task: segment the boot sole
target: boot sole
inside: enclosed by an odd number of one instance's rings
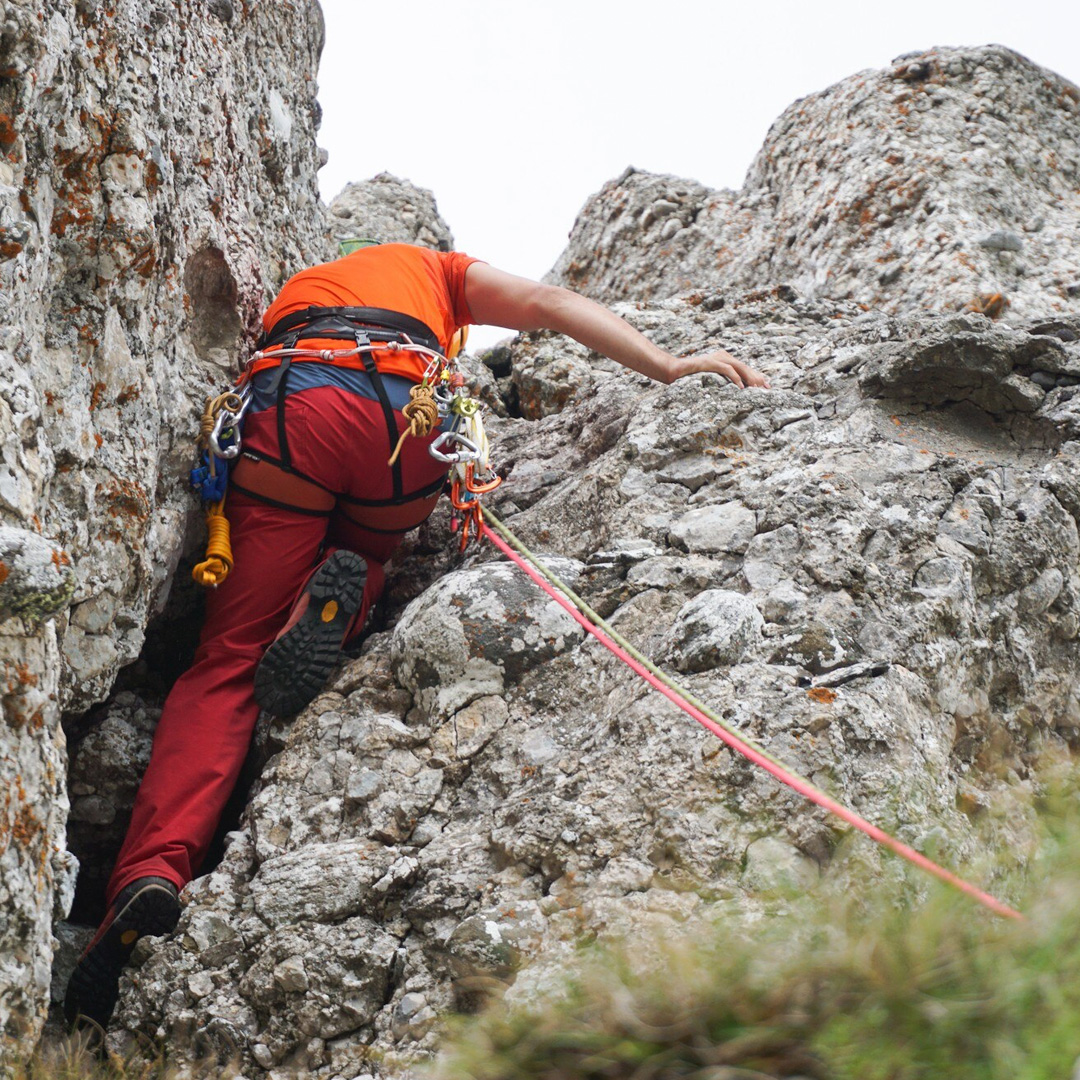
[[[366,577],[366,562],[353,552],[342,550],[332,555],[316,572],[306,587],[309,597],[308,606],[297,622],[268,648],[256,670],[254,684],[255,698],[260,707],[278,716],[293,715],[305,707],[320,693],[338,662],[345,637],[353,618],[361,607]]]
[[[139,890],[118,914],[97,943],[80,958],[70,979],[64,1003],[65,1017],[71,1025],[86,1020],[102,1030],[106,1028],[116,1004],[120,976],[140,938],[164,936],[174,931],[181,912],[180,904],[175,894],[163,885],[151,883]]]

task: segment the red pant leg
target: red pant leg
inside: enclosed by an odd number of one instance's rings
[[[182,888],[198,870],[245,759],[258,712],[253,693],[254,669],[287,618],[292,604],[311,571],[326,536],[327,519],[286,511],[233,493],[227,502],[235,564],[225,584],[208,593],[206,620],[193,666],[178,680],[168,698],[155,734],[151,760],[138,794],[129,829],[108,886],[108,903],[130,882],[147,875],[162,876]],[[290,396],[286,405],[289,446],[295,466],[328,488],[364,498],[385,498],[390,492],[388,434],[377,403],[332,388],[318,388]],[[334,542],[356,550],[370,562],[363,607],[374,605],[383,586],[382,564],[400,540],[401,534],[372,535],[348,529]],[[427,455],[424,441],[409,439],[403,452],[405,488],[413,491],[441,470]],[[250,447],[277,456],[276,408],[247,418],[244,441]]]
[[[148,875],[164,877],[182,888],[197,872],[246,757],[258,711],[253,694],[254,671],[265,650],[283,624],[297,592],[312,567],[326,528],[325,519],[299,515],[239,497],[229,498],[226,510],[232,526],[235,564],[225,584],[208,594],[206,619],[193,666],[173,685],[155,733],[151,760],[139,790],[129,828],[106,892],[109,904],[129,882]]]

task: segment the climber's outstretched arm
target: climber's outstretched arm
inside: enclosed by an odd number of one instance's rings
[[[520,331],[548,329],[568,335],[587,347],[664,384],[696,372],[716,372],[739,386],[769,387],[768,380],[759,372],[722,350],[695,357],[675,357],[652,343],[624,320],[606,308],[581,295],[559,287],[539,283],[503,272],[483,263],[473,263],[466,272],[465,289],[468,305],[477,322]]]

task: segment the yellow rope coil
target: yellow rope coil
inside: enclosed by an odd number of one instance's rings
[[[192,574],[193,580],[198,584],[205,587],[216,587],[225,581],[233,565],[233,557],[230,540],[230,528],[228,520],[224,514],[224,499],[207,507],[206,519],[209,533],[205,560],[194,567]]]
[[[409,422],[409,426],[402,433],[388,463],[391,467],[396,461],[406,438],[411,435],[423,438],[430,434],[439,421],[438,407],[432,387],[425,382],[410,387],[410,400],[401,411]]]
[[[193,568],[192,575],[194,582],[205,587],[216,587],[225,581],[233,565],[229,523],[224,513],[224,499],[208,506],[206,512],[208,539],[205,559]],[[210,439],[217,421],[218,412],[224,409],[236,414],[243,408],[243,402],[239,395],[231,390],[207,399],[201,419],[198,445],[204,450],[209,450]],[[216,459],[214,453],[207,453],[208,465],[211,477],[216,475]]]

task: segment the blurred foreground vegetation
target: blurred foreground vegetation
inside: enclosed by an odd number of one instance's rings
[[[997,875],[995,893],[1025,913],[1023,922],[993,916],[967,897],[935,884],[912,872],[907,884],[854,886],[838,897],[822,887],[813,895],[777,901],[772,912],[751,922],[729,915],[692,940],[630,941],[619,947],[585,951],[561,990],[527,1009],[494,1005],[478,1018],[461,1019],[447,1034],[444,1053],[426,1073],[436,1080],[1080,1080],[1080,796],[1061,797],[1042,816],[1043,839],[1035,859],[1011,852],[1015,871]],[[104,1060],[63,1040],[6,1074],[12,1080],[173,1080],[193,1072],[172,1070],[162,1057]],[[236,1076],[235,1068],[194,1069],[201,1076]],[[645,955],[663,956],[663,963],[641,964]],[[921,888],[924,900],[910,901]]]
[[[706,939],[682,941],[665,950],[663,965],[643,971],[631,958],[648,950],[631,942],[591,958],[570,978],[564,994],[526,1011],[497,1007],[455,1031],[434,1074],[441,1080],[795,1080],[1080,1080],[1080,821],[1067,827],[1062,804],[1044,818],[1046,840],[1022,883],[1004,883],[1007,897],[1026,914],[1023,923],[994,916],[961,894],[934,885],[929,899],[914,905],[899,892],[859,899],[816,896],[784,904],[784,913],[752,923],[721,922]],[[1074,820],[1079,804],[1074,796],[1065,801]]]
[[[148,1057],[140,1055],[122,1058],[113,1054],[102,1055],[87,1046],[85,1040],[79,1036],[46,1042],[35,1057],[28,1061],[15,1063],[8,1072],[0,1073],[7,1080],[177,1080],[177,1072],[167,1064],[163,1056],[156,1052]]]

